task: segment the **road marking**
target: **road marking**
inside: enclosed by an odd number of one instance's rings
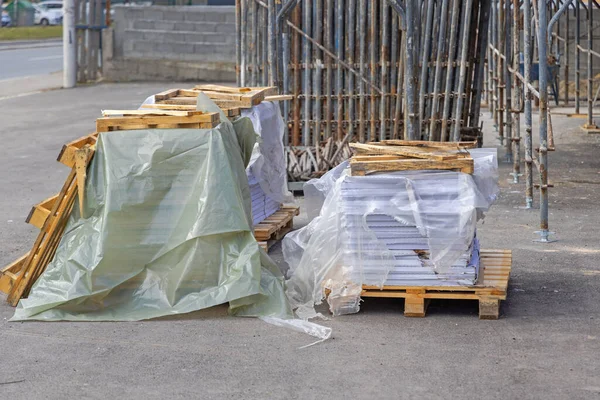
[[[60,55],[53,55],[53,56],[35,57],[29,59],[29,61],[34,61],[47,60],[56,59],[60,59],[64,56]]]

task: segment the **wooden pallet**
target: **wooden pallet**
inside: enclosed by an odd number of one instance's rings
[[[79,194],[79,201],[83,203],[83,184],[85,180],[85,171],[94,153],[94,146],[86,145],[74,154],[74,165],[59,194],[36,205],[28,217],[28,222],[41,229],[31,250],[17,260],[0,270],[0,290],[8,295],[7,300],[9,304],[16,306],[19,300],[27,296],[32,286],[53,259],[74,204]]]
[[[466,149],[476,147],[476,142],[438,143],[423,141],[386,140],[381,142],[373,142],[368,144],[352,143],[350,145],[356,154],[350,159],[351,175],[356,176],[363,176],[371,173],[413,170],[457,170],[464,173],[472,174],[474,169],[473,160]]]
[[[498,319],[499,313],[500,301],[506,299],[508,283],[512,265],[512,250],[481,250],[481,267],[477,285],[467,286],[449,286],[445,287],[433,286],[384,286],[382,289],[376,286],[363,286],[362,297],[405,298],[405,304],[404,315],[408,317],[424,317],[430,299],[444,299],[479,300],[479,319]]]
[[[279,210],[258,224],[254,226],[254,235],[257,241],[262,242],[267,242],[267,250],[268,248],[268,241],[275,240],[275,241],[280,240],[289,232],[293,229],[293,217],[299,215],[300,209],[296,206],[282,206]]]

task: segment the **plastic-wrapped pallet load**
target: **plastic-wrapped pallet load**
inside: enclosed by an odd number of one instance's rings
[[[255,143],[246,171],[252,196],[252,206],[253,224],[256,225],[277,211],[282,203],[293,202],[293,196],[287,189],[287,175],[285,155],[283,146],[284,122],[277,102],[264,101],[259,104],[243,110],[240,116],[249,118],[256,134],[261,137]],[[221,110],[205,95],[201,93],[198,98],[197,110],[217,112]],[[142,105],[154,104],[154,96],[149,96]]]
[[[479,266],[479,245],[475,235],[477,221],[494,201],[497,194],[497,162],[495,149],[474,149],[469,152],[474,160],[474,175],[456,172],[438,171],[407,171],[364,176],[349,176],[341,167],[323,178],[326,182],[322,185],[312,185],[315,190],[311,196],[325,196],[325,200],[318,216],[306,227],[290,234],[283,241],[284,256],[290,267],[291,276],[288,282],[287,293],[298,315],[307,318],[315,316],[314,305],[321,303],[327,292],[330,308],[334,315],[357,312],[363,285],[439,286],[473,284],[476,280]],[[332,177],[338,174],[339,178],[331,186]],[[318,198],[308,200],[318,205]]]

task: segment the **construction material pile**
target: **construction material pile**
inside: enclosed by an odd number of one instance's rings
[[[349,162],[331,171],[322,178],[326,184],[320,186],[310,183],[309,197],[318,186],[325,194],[325,200],[318,216],[306,227],[287,236],[283,241],[284,255],[292,271],[288,286],[288,296],[301,316],[311,316],[314,312],[313,305],[319,303],[328,293],[328,302],[334,315],[358,312],[361,293],[366,289],[393,287],[444,287],[476,284],[479,274],[479,243],[476,237],[476,222],[494,201],[497,193],[497,165],[495,149],[476,149],[476,143],[445,143],[389,141],[383,143],[351,144],[356,153]],[[307,199],[313,208],[320,202]],[[330,175],[340,177],[332,180]]]
[[[277,95],[277,88],[272,87],[260,88],[235,88],[217,85],[198,85],[190,89],[172,89],[153,95],[146,99],[140,108],[142,110],[156,109],[161,110],[188,110],[217,111],[232,120],[240,116],[249,118],[256,132],[261,138],[254,147],[251,159],[246,169],[251,192],[253,216],[253,223],[257,225],[281,209],[281,203],[291,202],[294,198],[287,190],[286,162],[283,144],[284,123],[279,106],[277,102],[282,97]],[[200,93],[209,98],[198,101],[198,97]],[[209,109],[213,103],[217,105],[218,109]]]
[[[136,320],[188,312],[228,302],[233,315],[272,317],[287,320],[293,316],[284,292],[283,277],[277,267],[261,249],[253,235],[251,192],[246,168],[252,158],[268,158],[255,152],[257,138],[251,118],[237,118],[232,122],[209,97],[198,89],[194,110],[166,109],[143,107],[139,110],[105,110],[96,123],[96,132],[65,145],[57,160],[72,169],[60,193],[34,207],[27,221],[40,228],[40,233],[31,251],[1,271],[0,289],[8,294],[8,303],[19,306],[13,319],[68,320]],[[266,118],[265,113],[258,111],[257,120],[263,127],[262,133],[269,137],[267,121],[277,120],[277,112]],[[263,173],[270,191],[286,196],[280,182],[274,183]],[[258,175],[263,171],[258,162],[250,169]],[[264,108],[272,111],[277,108],[265,103]],[[282,147],[278,158],[284,159]]]

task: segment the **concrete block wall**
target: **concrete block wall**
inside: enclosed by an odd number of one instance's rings
[[[112,27],[104,32],[105,46],[112,42],[111,48],[105,50],[104,65],[104,75],[107,80],[120,81],[158,80],[225,81],[235,81],[235,8],[228,6],[115,6]]]

